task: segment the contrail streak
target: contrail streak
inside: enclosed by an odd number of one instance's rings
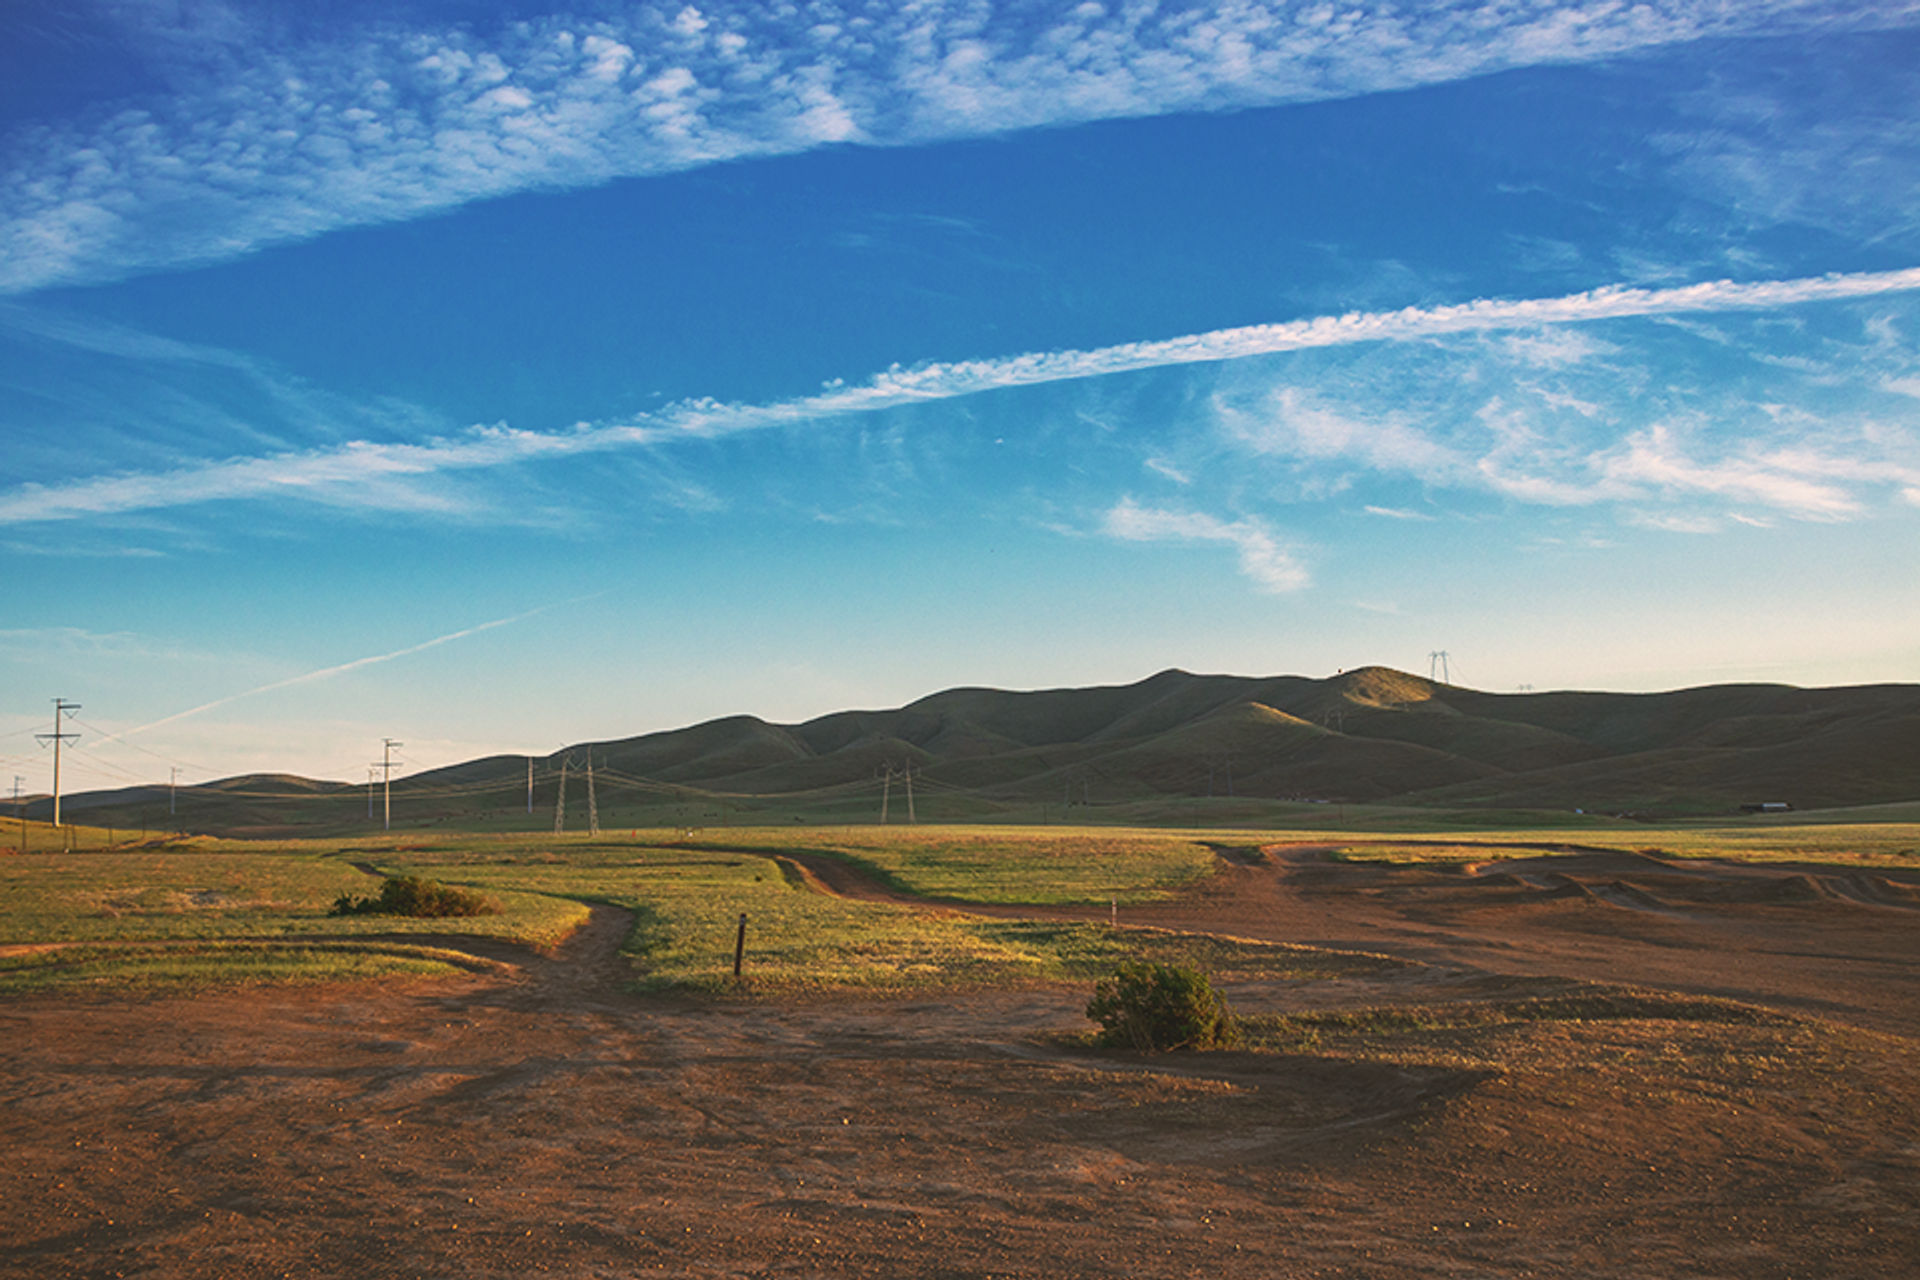
[[[515,615],[482,623],[390,652],[364,657],[273,682],[213,700],[97,741],[96,746],[111,741],[119,741],[245,699],[278,690],[311,683],[412,655],[471,636],[510,625],[556,608],[585,601],[608,593],[600,592],[538,607]]]
[[[951,399],[992,391],[1169,367],[1366,343],[1413,340],[1458,333],[1569,324],[1658,315],[1764,310],[1920,290],[1920,268],[1743,283],[1725,280],[1659,289],[1613,286],[1538,300],[1481,299],[1447,306],[1339,314],[1081,350],[1024,353],[1009,357],[890,369],[856,385],[834,387],[817,395],[753,406],[694,399],[627,422],[584,424],[564,433],[488,427],[416,444],[353,443],[331,450],[234,459],[159,473],[137,473],[21,487],[0,496],[0,525],[180,506],[215,500],[293,495],[352,505],[352,490],[372,481],[509,465],[536,459],[650,446]]]

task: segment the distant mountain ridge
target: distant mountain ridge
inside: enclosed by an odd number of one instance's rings
[[[839,712],[789,726],[738,715],[677,730],[578,746],[609,768],[666,783],[748,794],[785,794],[868,779],[888,766],[911,767],[932,783],[985,792],[1066,792],[1068,784],[1105,789],[1109,796],[1214,794],[1412,804],[1606,808],[1683,805],[1714,809],[1778,799],[1807,808],[1920,798],[1920,685],[1887,685],[1816,689],[1777,685],[1722,685],[1660,693],[1486,693],[1375,666],[1325,678],[1204,675],[1169,669],[1134,684],[1021,692],[972,687],[945,690],[893,710]],[[516,756],[455,767],[469,777],[525,763]]]
[[[1463,808],[1584,809],[1590,812],[1716,813],[1759,802],[1819,808],[1920,800],[1920,685],[1900,684],[1807,689],[1781,685],[1723,685],[1647,694],[1587,692],[1487,693],[1374,665],[1328,677],[1200,675],[1171,669],[1129,685],[1020,691],[953,688],[891,710],[844,711],[785,726],[743,714],[631,738],[580,744],[535,761],[541,787],[550,789],[565,759],[576,769],[590,757],[608,789],[651,788],[655,796],[803,797],[861,793],[909,767],[921,792],[1013,811],[1021,804],[1123,804],[1208,796]],[[453,798],[492,796],[490,813],[508,813],[527,776],[528,756],[493,756],[416,774],[395,783],[395,796],[446,797],[438,822],[483,810],[477,798],[464,811]],[[198,805],[224,802],[234,815],[220,824],[275,826],[275,804],[298,805],[306,796],[364,794],[357,786],[257,775],[193,788]],[[71,810],[151,802],[153,789],[70,797]]]

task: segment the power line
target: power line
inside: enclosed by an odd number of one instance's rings
[[[142,753],[170,764],[178,764],[186,768],[204,773],[213,772],[202,765],[150,749],[128,740],[123,734],[112,733],[75,717],[75,722],[96,735],[96,742],[92,745],[93,749],[108,745],[119,745]]]

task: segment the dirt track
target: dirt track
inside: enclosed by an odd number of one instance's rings
[[[1617,1070],[1399,1068],[1327,1058],[1233,1054],[1154,1060],[1071,1052],[1053,1034],[1079,1025],[1085,991],[1039,991],[898,1002],[706,1009],[620,995],[622,914],[606,907],[554,957],[510,953],[514,974],[393,987],[286,988],[189,998],[0,1005],[0,1112],[9,1158],[0,1173],[0,1268],[6,1275],[299,1276],[743,1275],[902,1276],[1909,1276],[1920,1249],[1920,914],[1894,889],[1834,890],[1806,869],[1720,870],[1554,860],[1450,870],[1343,867],[1296,848],[1260,865],[1232,865],[1183,901],[1121,913],[1126,920],[1385,951],[1427,963],[1391,978],[1236,989],[1242,1011],[1480,997],[1506,973],[1575,976],[1725,994],[1874,1029],[1801,1038],[1828,1055],[1819,1071],[1780,1057],[1723,1086],[1691,1079],[1650,1088],[1685,1029],[1638,1026],[1577,1028]],[[809,866],[826,889],[877,893],[841,868]]]

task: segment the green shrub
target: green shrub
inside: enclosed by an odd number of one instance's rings
[[[358,897],[344,893],[337,898],[329,914],[335,916],[378,914],[425,918],[478,916],[500,913],[501,907],[494,900],[476,892],[413,876],[386,878],[377,897]]]
[[[1086,1016],[1101,1024],[1100,1044],[1149,1051],[1230,1047],[1238,1041],[1238,1032],[1227,1005],[1204,974],[1186,967],[1148,962],[1122,962],[1113,978],[1098,982]]]

